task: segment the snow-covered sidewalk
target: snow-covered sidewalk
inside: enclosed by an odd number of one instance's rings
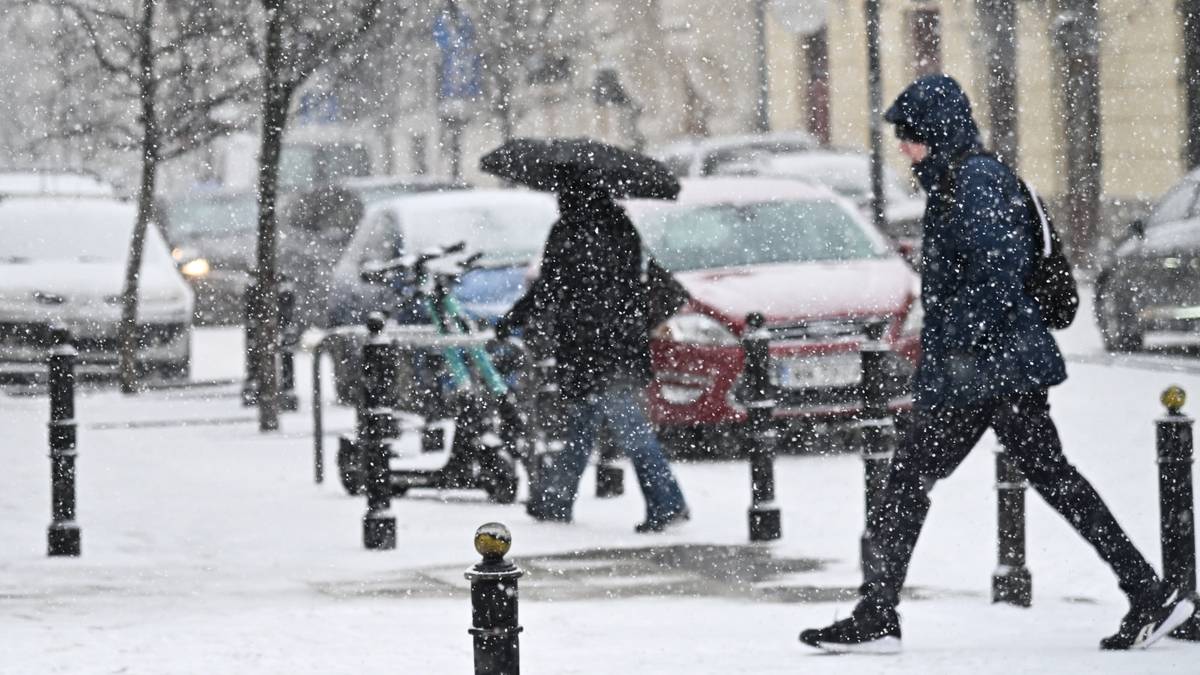
[[[996,545],[992,442],[986,439],[955,476],[941,484],[909,578],[919,597],[903,606],[906,654],[896,658],[822,657],[798,645],[797,631],[848,613],[851,602],[793,602],[797,598],[844,598],[858,581],[857,550],[862,518],[862,466],[857,456],[781,457],[776,470],[785,537],[768,548],[775,558],[813,563],[766,579],[732,578],[681,595],[679,571],[665,568],[640,579],[618,571],[576,576],[592,593],[558,593],[562,580],[543,556],[594,549],[746,544],[749,479],[746,463],[683,463],[678,470],[693,513],[691,523],[661,536],[635,535],[643,504],[636,491],[604,502],[591,497],[589,472],[573,526],[533,523],[517,505],[493,506],[474,493],[414,494],[393,503],[400,529],[397,551],[366,552],[359,541],[363,500],[346,496],[334,482],[312,483],[308,413],[288,414],[281,434],[261,435],[230,389],[159,392],[128,399],[107,391],[80,397],[79,517],[84,551],[80,559],[47,559],[44,532],[49,520],[49,464],[46,457],[45,398],[0,396],[0,541],[0,674],[47,673],[470,673],[470,609],[461,572],[476,560],[470,537],[479,523],[505,521],[514,533],[513,560],[538,560],[522,585],[522,661],[527,673],[1084,673],[1197,672],[1200,647],[1168,641],[1143,654],[1098,652],[1097,639],[1113,630],[1126,607],[1111,575],[1083,542],[1036,497],[1029,498],[1029,560],[1034,582],[1034,607],[1027,610],[989,604]],[[1051,396],[1071,459],[1090,477],[1144,552],[1158,563],[1158,520],[1153,428],[1159,390],[1175,382],[1200,396],[1200,378],[1108,366],[1072,364],[1070,381]],[[325,426],[331,433],[351,427],[350,412],[334,408]],[[204,376],[237,375],[238,365],[218,359]],[[213,334],[209,346],[220,353],[229,335]]]

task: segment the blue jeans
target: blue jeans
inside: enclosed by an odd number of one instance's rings
[[[606,424],[613,440],[631,461],[645,500],[648,519],[666,519],[684,510],[686,506],[681,490],[671,470],[660,443],[647,417],[643,386],[635,383],[616,383],[601,391],[565,402],[568,434],[565,446],[540,478],[527,508],[530,514],[541,519],[570,520],[581,477],[602,423]]]

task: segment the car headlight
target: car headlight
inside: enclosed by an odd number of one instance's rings
[[[666,340],[674,342],[707,346],[731,346],[739,344],[738,339],[729,328],[711,316],[697,313],[681,313],[664,322],[653,330],[651,336],[656,339]]]
[[[922,329],[924,316],[923,303],[918,295],[913,301],[906,316],[901,329],[901,335],[912,335],[919,334]]]
[[[206,276],[211,271],[211,267],[206,258],[196,258],[180,266],[180,270],[182,274],[190,279],[200,278]]]

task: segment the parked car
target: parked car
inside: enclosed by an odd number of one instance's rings
[[[133,204],[102,197],[32,197],[0,199],[0,358],[0,374],[23,375],[43,373],[49,335],[55,325],[71,330],[78,353],[77,370],[82,374],[115,374],[118,363],[118,329],[128,247],[136,215]],[[169,378],[187,378],[189,371],[193,295],[176,270],[165,241],[153,227],[147,231],[140,278],[138,328],[140,369],[157,372]]]
[[[771,176],[801,179],[826,185],[858,206],[865,218],[871,219],[871,199],[870,156],[864,153],[846,150],[814,150],[759,157],[741,164],[728,164],[718,170],[717,174]],[[921,238],[921,224],[925,208],[925,197],[913,190],[910,181],[903,180],[888,167],[884,167],[883,180],[885,203],[885,232],[896,244],[905,256],[915,261]]]
[[[669,443],[692,445],[745,420],[745,409],[734,399],[734,387],[744,366],[740,341],[748,312],[762,312],[771,335],[772,377],[781,390],[776,414],[781,420],[829,422],[852,415],[860,409],[860,348],[870,329],[881,328],[890,350],[887,363],[893,380],[892,405],[898,409],[908,405],[908,386],[918,353],[921,318],[918,278],[850,202],[827,188],[792,180],[742,177],[685,180],[678,202],[630,201],[629,209],[650,254],[674,273],[693,297],[686,307],[651,333],[654,381],[648,390],[652,417]]]
[[[1188,174],[1159,199],[1147,219],[1132,222],[1128,233],[1103,259],[1096,279],[1094,309],[1105,347],[1111,351],[1133,351],[1141,349],[1147,334],[1154,331],[1183,331],[1195,333],[1200,327],[1200,233],[1200,169]]]
[[[113,186],[94,175],[85,173],[31,170],[0,173],[0,197],[25,196],[65,196],[116,197],[116,192]]]
[[[328,305],[328,325],[361,325],[371,311],[384,311],[403,323],[423,320],[399,311],[395,290],[363,282],[359,272],[366,263],[386,261],[402,255],[460,241],[466,242],[467,250],[484,254],[479,263],[482,268],[465,275],[456,294],[466,310],[480,320],[493,323],[524,293],[531,262],[539,256],[550,227],[557,218],[557,202],[552,194],[512,189],[477,189],[453,192],[417,194],[380,202],[368,207],[361,223],[334,270]],[[346,337],[332,347],[339,400],[353,400],[361,345]]]
[[[257,201],[254,193],[247,191],[203,191],[168,197],[160,200],[157,211],[160,226],[171,247],[171,256],[176,262],[183,277],[192,288],[195,296],[195,321],[200,324],[234,324],[243,321],[245,292],[252,280],[256,254]]]
[[[815,137],[805,131],[784,131],[763,134],[718,136],[698,139],[688,139],[650,150],[649,154],[663,162],[680,178],[716,175],[725,164],[740,164],[765,156],[816,149],[820,145]]]
[[[285,277],[294,283],[296,291],[296,319],[301,326],[324,326],[333,269],[369,207],[380,202],[411,194],[459,189],[466,186],[441,179],[421,177],[378,176],[349,178],[298,193],[290,201],[281,220],[279,251],[281,271]]]

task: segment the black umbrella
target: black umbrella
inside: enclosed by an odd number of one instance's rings
[[[650,157],[586,138],[560,139],[542,139],[521,138],[512,140],[481,157],[480,168],[484,172],[540,190],[556,192],[566,190],[591,189],[608,191],[614,198],[674,199],[681,189],[678,181],[666,166]]]

